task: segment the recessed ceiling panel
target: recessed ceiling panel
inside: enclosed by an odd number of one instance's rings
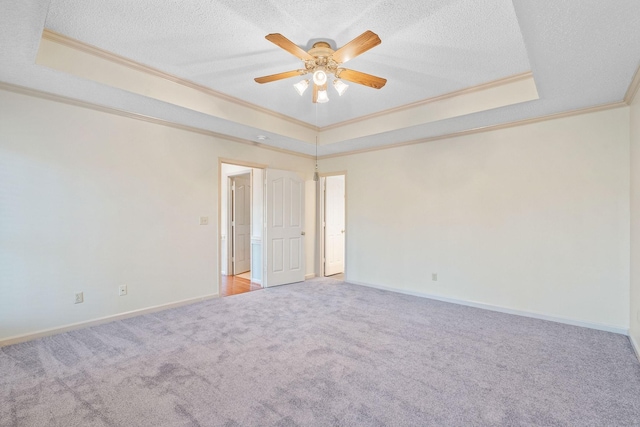
[[[83,0],[51,0],[45,27],[67,36],[279,113],[322,127],[484,83],[531,70],[512,3],[508,0],[451,0],[399,2],[395,1],[306,2],[281,0],[265,1],[213,1],[197,0],[186,2],[147,0],[113,0],[106,2],[87,2]],[[317,106],[311,102],[311,90],[300,97],[292,87],[301,77],[260,85],[253,81],[255,77],[301,68],[303,62],[263,38],[270,33],[281,33],[305,50],[309,49],[314,41],[327,40],[335,50],[367,30],[372,30],[380,36],[382,44],[347,63],[348,68],[383,77],[389,80],[384,88],[377,90],[355,84],[341,97],[330,87],[330,103]]]

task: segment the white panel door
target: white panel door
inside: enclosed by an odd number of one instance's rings
[[[304,281],[305,272],[304,235],[304,182],[295,172],[267,169],[265,182],[266,214],[265,244],[266,254],[266,273],[265,278],[267,287]]]
[[[325,178],[325,246],[325,268],[324,275],[328,276],[344,272],[345,236],[345,175],[329,176]]]
[[[233,245],[233,274],[236,275],[249,271],[251,267],[250,259],[251,247],[250,232],[251,234],[251,207],[250,174],[243,174],[231,178],[232,180],[232,215]]]

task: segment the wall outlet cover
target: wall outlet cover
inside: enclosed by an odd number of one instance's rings
[[[437,273],[432,273],[432,281],[436,281],[438,280]]]
[[[80,292],[75,294],[75,304],[83,303],[83,292]]]
[[[204,217],[200,217],[200,225],[208,225],[209,223],[209,217],[203,216]]]
[[[120,285],[119,288],[119,296],[123,296],[127,295],[127,285]]]

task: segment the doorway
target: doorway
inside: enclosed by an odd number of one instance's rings
[[[261,242],[263,226],[263,168],[226,163],[220,163],[221,174],[220,183],[220,240],[221,268],[220,287],[219,292],[220,296],[228,296],[262,289],[262,253]]]
[[[219,247],[220,265],[219,296],[225,296],[247,292],[263,288],[305,281],[305,180],[295,172],[272,169],[249,164],[244,165],[220,160],[219,213]]]
[[[228,177],[230,214],[228,223],[229,229],[230,262],[231,266],[230,271],[233,276],[239,276],[247,279],[251,279],[251,256],[250,252],[251,232],[251,173],[243,173],[236,175],[231,175]]]
[[[345,244],[346,222],[346,176],[343,174],[336,174],[323,177],[321,182],[322,188],[321,196],[322,252],[323,256],[322,269],[322,276],[344,280],[345,266]]]

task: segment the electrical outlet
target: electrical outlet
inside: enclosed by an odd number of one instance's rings
[[[201,217],[200,218],[200,225],[208,225],[209,223],[209,218],[205,216]]]
[[[432,273],[432,281],[436,281],[438,280],[438,276],[437,273]]]
[[[127,295],[127,285],[120,285],[119,288],[119,296],[123,296]]]
[[[83,298],[83,292],[80,292],[75,294],[75,304],[83,303],[84,299]]]

